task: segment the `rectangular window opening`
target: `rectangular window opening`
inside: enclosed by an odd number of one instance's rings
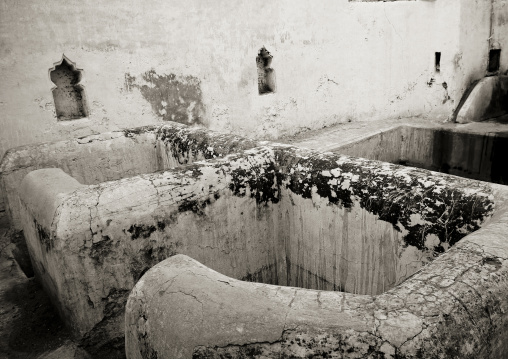
[[[499,71],[500,63],[500,57],[501,49],[491,49],[489,53],[489,57],[488,70],[489,73],[494,73],[498,71]]]
[[[441,56],[441,52],[435,52],[435,72],[440,72],[440,64]]]

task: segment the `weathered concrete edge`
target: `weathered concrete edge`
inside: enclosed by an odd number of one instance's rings
[[[155,126],[147,126],[87,136],[75,139],[16,147],[8,150],[3,157],[0,163],[0,196],[4,197],[5,213],[16,228],[21,226],[18,221],[12,219],[17,216],[13,212],[11,202],[17,202],[17,195],[12,190],[8,192],[5,184],[7,177],[14,176],[18,173],[16,182],[20,183],[25,174],[34,169],[49,167],[59,167],[48,154],[55,150],[65,148],[81,148],[85,144],[90,144],[97,141],[106,141],[123,137],[128,137],[134,140],[142,133],[151,132],[156,133],[159,142],[175,145],[176,148],[182,151],[186,150],[188,154],[176,159],[182,164],[190,163],[194,160],[219,158],[232,151],[241,150],[268,142],[252,141],[239,136],[219,133],[195,127],[191,127],[177,123],[168,123]],[[464,127],[456,128],[450,124],[445,125],[441,124],[422,122],[405,124],[399,121],[383,121],[379,126],[363,131],[343,142],[333,145],[328,145],[322,148],[315,148],[324,151],[337,151],[360,141],[364,141],[377,135],[389,132],[399,128],[410,127],[436,128],[468,133],[472,130]],[[46,160],[41,162],[37,157],[37,164],[31,153],[46,154]],[[202,156],[196,157],[196,153],[198,149],[202,151]],[[474,130],[471,132],[481,134],[486,131]],[[65,154],[62,158],[65,164]],[[213,143],[214,147],[207,145]]]
[[[57,168],[50,168],[33,171],[26,175],[20,185],[20,191],[22,194],[22,201],[36,221],[43,227],[52,230],[54,225],[57,208],[65,201],[69,194],[77,190],[86,186],[81,184],[76,180]]]
[[[43,273],[51,267],[50,256],[44,255],[44,248],[52,247],[61,213],[61,209],[77,190],[88,188],[58,168],[48,168],[30,172],[23,180],[20,186],[22,196],[19,199],[19,206],[25,226],[23,227],[25,238],[34,272],[38,274]],[[39,275],[37,279],[40,281],[53,303],[61,303],[60,299],[55,294],[54,288],[58,288],[58,284],[53,281]],[[66,307],[56,304],[55,307],[62,318],[66,318],[71,311]],[[29,240],[35,236],[39,241]]]
[[[299,153],[301,158],[306,157],[319,155],[318,153],[310,151],[300,150],[295,148],[291,146],[283,146],[283,149],[279,151],[282,154],[286,153],[287,151],[291,152],[295,151]],[[154,176],[152,175],[143,175],[138,177],[148,180]],[[249,150],[243,151],[247,153],[256,153],[256,149],[251,149],[253,150]],[[245,155],[243,154],[236,154],[232,156],[235,157],[241,157]],[[85,230],[91,230],[91,227],[87,226],[85,226]],[[386,166],[391,167],[395,166],[394,165],[386,164]],[[366,160],[364,161],[371,162],[376,162],[374,161],[370,161]],[[411,171],[419,171],[417,170],[408,170]],[[443,177],[445,175],[439,175],[439,176]],[[205,163],[209,163],[207,160]],[[98,187],[96,186],[91,186],[94,187]]]
[[[129,137],[134,141],[137,141],[138,136],[127,136],[125,131],[116,131],[67,140],[22,146],[10,149],[5,153],[0,164],[0,195],[4,199],[6,214],[12,228],[21,229],[21,224],[19,220],[19,199],[17,186],[21,183],[25,175],[31,171],[43,168],[60,168],[69,172],[74,164],[76,153],[87,153],[90,155],[90,148],[94,147],[96,142],[107,143]],[[145,126],[138,128],[145,130],[139,134],[154,132],[155,126]],[[55,153],[60,154],[55,157]]]
[[[397,288],[376,297],[358,296],[345,293],[310,291],[301,289],[285,294],[283,302],[291,303],[290,307],[294,309],[296,297],[305,298],[304,312],[295,310],[294,317],[290,315],[293,309],[280,315],[285,321],[271,322],[273,327],[284,328],[281,335],[266,332],[266,327],[255,334],[256,340],[231,341],[231,328],[220,328],[220,316],[205,321],[212,326],[207,332],[224,334],[221,338],[212,338],[210,342],[198,344],[193,338],[200,337],[194,330],[185,340],[180,337],[179,341],[193,344],[185,348],[178,347],[189,356],[216,357],[227,355],[280,353],[282,344],[286,345],[297,337],[304,337],[316,343],[323,333],[329,333],[344,345],[356,342],[362,345],[348,347],[353,353],[368,340],[370,351],[373,347],[388,355],[397,353],[400,357],[410,357],[423,350],[429,355],[437,355],[445,353],[456,346],[455,340],[462,337],[463,348],[480,349],[487,352],[483,357],[487,358],[502,350],[500,338],[494,338],[485,346],[486,337],[504,332],[494,329],[506,326],[507,318],[503,315],[508,303],[502,303],[501,308],[490,308],[484,306],[505,297],[507,285],[491,287],[492,283],[474,275],[490,273],[489,265],[493,265],[505,280],[508,273],[508,246],[504,246],[504,254],[499,254],[499,239],[491,243],[494,237],[504,234],[508,228],[505,203],[507,191],[503,186],[493,186],[500,210],[487,226],[463,239],[457,246]],[[194,270],[188,268],[178,275],[172,272],[171,278],[158,275],[152,284],[145,286],[148,292],[151,287],[161,289],[159,280],[172,285],[158,295],[160,305],[163,301],[162,296],[178,293],[194,299],[204,307],[203,312],[214,313],[214,308],[205,308],[211,294],[205,290],[217,291],[224,301],[236,297],[223,292],[236,285],[244,291],[262,286],[263,297],[251,292],[253,300],[261,300],[270,292],[282,295],[281,287],[258,284],[249,286],[212,271],[213,277],[208,273],[187,275]],[[137,333],[128,333],[127,346],[145,358],[156,354],[159,347],[149,341],[152,334],[155,338],[167,328],[157,328],[148,332],[147,320],[149,305],[145,303],[143,308],[135,303],[136,311],[131,308],[126,318],[127,332],[137,325]],[[236,318],[245,318],[249,308],[245,308],[245,302],[232,300],[226,311]],[[416,295],[434,298],[423,304],[417,302],[408,310],[406,297]],[[330,311],[347,312],[351,315],[349,322],[343,317],[330,324]],[[322,311],[322,306],[326,299],[335,304],[345,301],[352,303],[350,308],[330,307]],[[345,322],[376,329],[351,332],[351,326],[336,324]],[[482,322],[482,327],[478,330],[478,321],[474,318],[469,323],[469,317],[489,313],[487,322]],[[142,297],[133,299],[143,302],[152,295],[134,290],[131,297],[138,295]],[[438,347],[429,339],[434,336],[448,336]],[[460,349],[455,357],[475,357],[475,352],[464,352]],[[478,336],[461,335],[472,329],[481,331]],[[178,313],[185,308],[179,308],[181,300],[168,312]],[[380,319],[375,316],[369,306],[378,306]],[[194,283],[192,288],[207,288],[201,292],[189,291],[189,283]],[[276,308],[281,306],[280,299],[267,306]],[[167,311],[164,307],[156,307],[155,311],[163,314]],[[174,333],[185,333],[185,328],[173,328]],[[488,296],[475,297],[476,293],[484,293],[488,288]],[[239,319],[244,330],[251,324]],[[136,288],[146,285],[146,280],[141,279]],[[477,307],[469,313],[466,305],[473,305]],[[139,341],[134,350],[129,340]],[[161,356],[175,356],[170,352],[162,352]],[[251,312],[251,318],[257,318],[259,313]],[[396,312],[396,317],[389,318],[391,312]],[[492,324],[493,316],[497,316],[496,323]],[[169,317],[167,323],[176,323]],[[302,151],[303,157],[311,152]],[[473,277],[466,276],[467,273],[473,273]],[[304,323],[297,318],[306,318]],[[472,342],[466,346],[464,340]],[[158,322],[165,322],[159,317]],[[453,330],[448,330],[453,323]],[[442,177],[447,175],[435,174]]]
[[[118,131],[106,132],[95,135],[90,135],[74,139],[42,143],[15,147],[8,150],[6,152],[0,161],[0,178],[18,170],[43,166],[49,166],[45,163],[33,163],[32,153],[46,154],[48,162],[53,159],[50,155],[53,151],[65,148],[78,148],[84,145],[99,141],[107,141],[119,138],[126,137],[135,140],[137,137],[146,133],[155,133],[158,139],[166,142],[171,141],[175,142],[178,137],[181,142],[190,141],[186,145],[188,149],[196,151],[207,148],[202,147],[210,143],[218,144],[228,142],[246,141],[250,144],[243,147],[250,148],[258,145],[259,141],[252,141],[236,135],[217,132],[199,127],[192,127],[182,124],[174,122],[168,122],[158,125],[142,126]],[[219,156],[220,152],[209,151],[209,159]],[[191,146],[198,143],[201,147],[195,146]],[[179,144],[182,147],[186,144]],[[219,147],[215,151],[220,151]]]

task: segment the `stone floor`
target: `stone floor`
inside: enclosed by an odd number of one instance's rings
[[[9,229],[4,213],[0,211],[0,359],[32,358],[37,359],[66,359],[70,358],[83,359],[91,357],[77,346],[52,307],[46,294],[31,275],[29,261],[23,254],[23,237]],[[278,142],[287,143],[322,151],[332,151],[340,146],[357,141],[359,139],[403,125],[411,124],[416,126],[454,128],[467,132],[501,132],[508,133],[508,115],[494,120],[467,124],[436,123],[416,118],[384,121],[347,123],[314,131],[309,131],[279,140]]]

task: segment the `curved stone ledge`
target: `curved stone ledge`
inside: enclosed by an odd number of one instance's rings
[[[458,112],[456,119],[456,123],[467,123],[486,120],[487,119],[501,116],[508,113],[508,76],[493,76],[485,77],[476,83],[474,87]]]
[[[489,250],[489,246],[500,244],[490,239],[493,231],[502,239],[508,228],[507,218],[503,218],[502,224],[495,229],[488,226],[474,234],[475,242],[467,238],[396,288],[376,296],[357,295],[341,292],[319,291],[239,281],[223,275],[184,255],[177,255],[160,263],[147,272],[133,289],[127,303],[126,316],[126,351],[128,359],[165,358],[281,358],[335,357],[348,358],[438,358],[504,358],[508,348],[504,335],[508,326],[507,312],[508,308],[508,246],[505,242],[499,250]],[[475,241],[480,241],[487,246],[479,245]]]

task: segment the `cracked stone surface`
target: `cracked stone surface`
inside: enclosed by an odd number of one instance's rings
[[[116,349],[116,356],[122,356],[124,323],[123,316],[128,293],[150,268],[169,257],[184,253],[223,275],[217,282],[204,267],[203,276],[195,276],[193,267],[156,285],[159,294],[149,300],[166,299],[164,287],[174,304],[183,306],[174,314],[183,326],[175,332],[166,327],[155,329],[140,313],[136,318],[143,334],[137,340],[148,343],[139,349],[142,357],[152,357],[161,351],[152,334],[159,330],[163,338],[189,334],[210,335],[210,341],[196,342],[186,348],[187,339],[180,341],[182,353],[207,357],[265,355],[279,351],[289,356],[322,355],[334,345],[344,349],[348,357],[376,355],[405,355],[413,350],[411,343],[442,335],[434,324],[448,320],[459,328],[463,327],[462,316],[453,316],[456,311],[465,312],[464,305],[447,294],[460,277],[465,284],[470,273],[468,252],[454,251],[464,240],[499,222],[506,195],[500,186],[373,161],[279,145],[264,145],[229,155],[214,150],[222,146],[238,150],[233,137],[229,145],[213,145],[213,138],[196,145],[208,160],[196,162],[195,150],[183,147],[171,156],[180,168],[90,185],[80,184],[59,169],[32,171],[21,184],[22,222],[35,270],[67,324],[82,340],[81,345],[91,353],[105,347]],[[214,314],[216,310],[205,291],[194,287],[195,277],[221,287],[216,293],[215,306],[228,297],[233,306],[222,309],[225,334],[217,331]],[[449,253],[456,253],[466,266],[450,265],[422,284],[416,278],[444,258],[449,258]],[[244,314],[234,312],[237,301],[249,305],[243,310],[252,314],[259,309],[254,327],[247,321],[233,328],[233,323]],[[164,302],[153,302],[148,320],[166,321]],[[244,296],[253,290],[261,302],[258,308]],[[498,260],[487,256],[482,266],[498,266]],[[166,137],[169,148],[177,148],[174,137]],[[452,337],[443,346],[449,348],[458,338]],[[469,343],[476,350],[485,339]],[[239,281],[231,278],[264,282],[260,284]],[[435,310],[448,310],[446,318]],[[283,285],[308,288],[313,290],[289,288]],[[490,245],[504,247],[501,240]],[[408,289],[407,282],[419,284]],[[140,301],[149,301],[140,293]],[[300,344],[311,342],[308,349]],[[320,343],[336,343],[324,347]]]

